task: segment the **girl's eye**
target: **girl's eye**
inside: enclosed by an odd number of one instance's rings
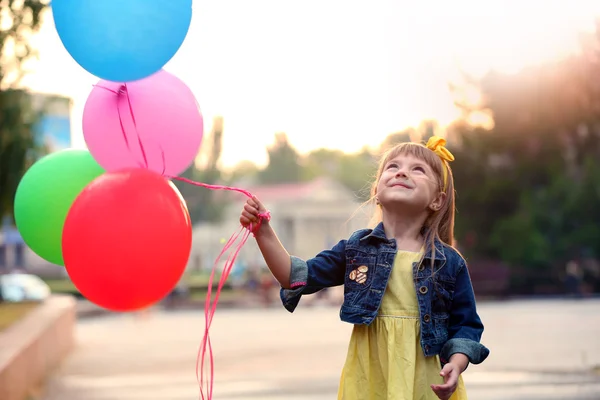
[[[395,163],[390,163],[392,164],[388,164],[387,169],[393,169],[391,168],[397,169],[398,167],[399,166]]]
[[[412,169],[418,171],[419,171],[423,173],[425,173],[425,171],[424,167],[420,166],[417,166]]]

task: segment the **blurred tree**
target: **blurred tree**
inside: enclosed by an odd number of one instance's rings
[[[376,174],[377,165],[376,158],[368,148],[363,148],[360,152],[348,154],[344,154],[340,161],[338,170],[334,178],[335,178],[354,193],[360,201],[365,201],[369,199],[371,186]]]
[[[412,140],[417,140],[417,131],[413,128],[409,128],[402,131],[393,133],[387,136],[384,140],[380,146],[379,151],[382,154],[394,146],[400,143],[414,141]]]
[[[217,184],[222,178],[218,164],[222,151],[223,129],[223,117],[215,117],[213,121],[213,126],[210,134],[206,136],[201,148],[200,157],[205,159],[200,169],[195,162],[180,176],[191,180],[208,184]],[[179,181],[174,181],[186,201],[192,223],[205,222],[212,222],[219,221],[222,217],[226,202],[224,201],[226,197],[216,191],[200,187]]]
[[[420,141],[426,143],[430,137],[440,134],[440,128],[439,123],[435,120],[423,120],[419,125],[417,132],[418,132]]]
[[[242,184],[254,183],[258,175],[259,170],[258,166],[251,161],[247,160],[242,160],[234,166],[232,170],[227,174],[226,179],[226,183],[234,185],[239,184],[236,182],[242,182]]]
[[[344,153],[340,150],[322,149],[313,150],[303,158],[304,174],[304,179],[309,180],[321,176],[326,176],[334,179],[342,183],[345,187],[354,192],[358,199],[363,201],[367,200],[369,196],[370,184],[376,171],[376,165],[373,154],[368,148],[364,148],[360,151],[355,153]]]
[[[295,148],[289,142],[287,135],[284,133],[276,133],[273,145],[268,148],[268,163],[266,167],[258,173],[258,181],[263,184],[273,184],[291,182],[297,182],[301,181],[303,173],[302,172],[303,168],[300,164],[300,156]]]
[[[510,263],[521,276],[530,276],[517,284],[523,287],[531,286],[532,280],[563,266],[566,260],[580,256],[582,252],[600,257],[600,217],[598,213],[600,169],[596,161],[600,158],[600,86],[597,78],[600,74],[600,23],[595,35],[586,37],[580,53],[560,62],[528,68],[516,74],[507,75],[492,72],[479,81],[467,80],[467,85],[479,87],[481,100],[477,105],[461,102],[466,120],[474,113],[485,113],[494,119],[490,130],[461,121],[451,129],[457,145],[452,149],[456,156],[453,168],[456,179],[458,217],[457,228],[459,238],[477,234],[477,245],[467,251],[473,254],[500,259]]]
[[[382,153],[397,144],[407,142],[417,142],[421,143],[426,142],[431,137],[435,135],[439,135],[441,129],[438,122],[435,120],[423,120],[416,129],[412,127],[410,127],[401,131],[393,133],[387,136],[379,147],[380,153]]]
[[[24,63],[36,54],[30,45],[29,39],[33,33],[40,29],[42,12],[47,6],[47,2],[36,0],[0,0],[0,217],[12,213],[14,196],[19,182],[22,176],[27,169],[45,150],[36,137],[35,129],[39,114],[33,110],[32,100],[27,91],[19,87],[20,80],[25,73]]]
[[[302,176],[303,180],[308,181],[320,176],[326,176],[333,177],[338,173],[340,166],[340,162],[344,155],[343,151],[321,148],[310,152],[303,158],[302,162],[304,167]]]

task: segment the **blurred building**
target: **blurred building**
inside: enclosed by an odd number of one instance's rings
[[[32,100],[34,109],[42,114],[37,133],[41,139],[42,143],[46,144],[51,152],[62,150],[71,147],[72,141],[71,116],[72,110],[72,100],[67,97],[49,94],[33,93]]]
[[[348,238],[352,232],[369,226],[373,210],[371,206],[361,204],[353,193],[337,182],[326,178],[319,178],[311,182],[260,186],[243,186],[258,197],[272,214],[272,224],[278,236],[290,254],[306,259],[313,257],[321,251],[330,248],[342,239]],[[234,233],[240,231],[239,217],[246,198],[242,195],[236,193],[232,195],[222,223],[214,224],[203,223],[194,226],[192,250],[188,265],[188,271],[210,271],[226,242]],[[476,294],[479,298],[493,297],[506,297],[510,276],[509,268],[504,264],[494,260],[479,260],[469,260],[470,274]],[[238,256],[234,275],[258,268],[267,269],[254,239],[250,238]],[[219,270],[223,268],[227,256],[224,256],[218,266]],[[339,297],[342,293],[334,290],[333,295]]]
[[[366,227],[371,217],[370,206],[362,206],[353,193],[338,182],[327,178],[319,178],[310,182],[247,187],[248,190],[259,198],[272,214],[272,224],[280,239],[290,254],[306,259],[314,256],[322,250],[330,248],[342,239],[348,238],[353,231]],[[225,212],[224,221],[219,224],[199,224],[194,227],[194,239],[189,268],[195,270],[212,268],[214,261],[231,235],[240,229],[239,217],[245,201],[243,196],[238,195]],[[238,256],[238,261],[246,265],[265,267],[255,240],[249,240]]]
[[[41,114],[39,123],[36,131],[40,143],[45,144],[50,152],[56,152],[71,147],[72,139],[71,119],[72,103],[71,98],[52,94],[32,93],[32,105],[35,111]],[[38,256],[25,245],[12,220],[5,218],[0,225],[0,273],[16,269],[22,269],[45,276],[64,276],[64,267],[51,264]]]

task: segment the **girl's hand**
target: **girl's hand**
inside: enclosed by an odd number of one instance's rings
[[[255,226],[260,220],[259,214],[266,212],[266,208],[262,204],[256,197],[251,197],[253,198],[247,200],[241,213],[240,220],[241,225],[248,228],[251,224]],[[265,218],[260,225],[263,226],[269,222]]]
[[[450,363],[445,364],[440,373],[443,378],[445,383],[441,385],[431,385],[432,389],[440,400],[448,400],[456,390],[458,383],[458,379],[461,372],[460,366],[452,362],[448,362]]]

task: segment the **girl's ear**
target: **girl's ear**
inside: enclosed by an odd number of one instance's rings
[[[447,196],[445,192],[440,192],[432,201],[429,206],[429,207],[432,211],[436,212],[440,210],[445,201]]]

